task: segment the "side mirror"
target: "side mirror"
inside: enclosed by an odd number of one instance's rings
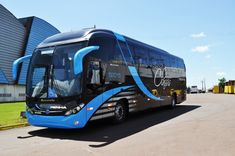
[[[83,70],[83,66],[82,62],[83,64],[83,59],[86,55],[92,51],[100,49],[99,48],[99,46],[89,46],[84,48],[83,48],[79,50],[75,53],[73,61],[74,61],[74,74],[76,75],[82,72]]]
[[[31,58],[32,55],[27,55],[18,59],[13,62],[12,72],[13,80],[16,80],[17,76],[18,65],[23,62]]]

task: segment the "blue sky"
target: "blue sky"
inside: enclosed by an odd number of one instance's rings
[[[123,0],[96,0],[91,1],[69,0],[65,1],[47,0],[34,1],[30,0],[14,1],[16,0],[0,0],[0,3],[13,13],[16,17],[37,16],[47,21],[56,27],[62,32],[81,29],[85,27],[91,27],[95,25],[99,28],[103,28],[110,29],[117,32],[165,50],[184,59],[187,69],[187,80],[188,86],[195,85],[201,86],[201,80],[206,79],[207,88],[211,87],[218,82],[218,78],[224,77],[228,80],[235,79],[235,70],[234,66],[235,58],[235,0],[225,0],[221,1],[209,0]]]

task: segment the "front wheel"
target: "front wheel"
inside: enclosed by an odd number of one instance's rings
[[[127,109],[127,108],[124,102],[123,101],[119,101],[119,103],[118,101],[115,107],[114,116],[114,122],[116,123],[120,123],[124,121],[127,117],[128,112]]]

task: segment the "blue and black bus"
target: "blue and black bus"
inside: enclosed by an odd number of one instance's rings
[[[129,113],[161,106],[168,106],[173,108],[186,99],[186,71],[183,59],[173,55],[165,51],[138,41],[109,30],[99,29],[84,29],[80,31],[57,34],[44,40],[35,50],[32,55],[25,56],[14,61],[13,66],[13,77],[17,79],[17,69],[19,64],[26,60],[30,59],[27,75],[26,92],[26,114],[28,121],[31,125],[38,126],[56,128],[83,128],[89,121],[111,117],[114,121],[118,123],[123,121],[127,118]]]

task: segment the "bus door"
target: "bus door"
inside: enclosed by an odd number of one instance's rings
[[[87,100],[85,101],[90,101],[96,97],[97,96],[103,93],[103,81],[101,62],[99,61],[89,61],[88,64],[88,68],[86,76],[86,92],[85,97]]]

